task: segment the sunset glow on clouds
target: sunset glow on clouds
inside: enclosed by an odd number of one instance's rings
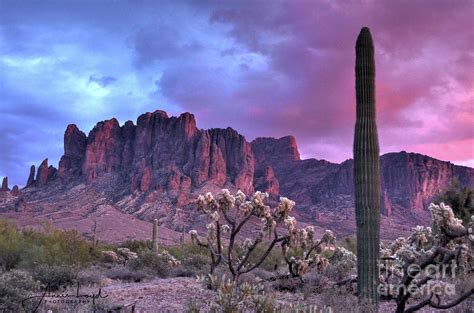
[[[115,117],[120,121],[135,120],[143,112],[161,109],[173,115],[188,111],[194,113],[200,128],[231,126],[251,140],[258,136],[283,136],[289,134],[296,136],[302,156],[340,162],[351,157],[355,114],[354,70],[356,37],[362,25],[371,27],[376,49],[378,123],[382,153],[402,150],[421,153],[458,164],[474,166],[474,6],[472,1],[366,1],[358,3],[323,1],[17,1],[0,0],[0,134],[1,138],[0,175],[8,175],[13,183],[24,184],[31,164],[38,164],[46,157],[56,166],[62,151],[62,135],[68,123],[76,123],[86,134],[98,121]]]

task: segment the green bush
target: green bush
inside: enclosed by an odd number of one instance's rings
[[[209,267],[210,257],[197,254],[195,255],[190,255],[186,257],[181,261],[181,265],[171,269],[171,276],[176,277],[195,277],[198,275],[203,275],[209,271]]]
[[[146,241],[142,240],[136,240],[130,239],[132,240],[128,240],[120,244],[119,246],[123,248],[127,248],[131,251],[137,253],[149,250],[149,248]]]
[[[32,251],[26,250],[29,252],[24,264],[32,263],[55,264],[84,265],[97,259],[98,255],[94,250],[91,243],[82,238],[76,230],[64,230],[48,229],[44,232],[24,231],[23,235],[26,241],[32,246],[36,248]]]
[[[452,208],[453,212],[458,218],[462,219],[464,224],[466,225],[470,222],[470,218],[474,213],[474,189],[467,187],[462,187],[458,179],[454,179],[445,191],[440,193],[435,197],[434,202],[436,203],[440,203],[442,202],[448,205]]]
[[[151,251],[145,251],[138,254],[138,258],[134,260],[129,263],[130,268],[136,271],[143,270],[150,270],[154,274],[160,277],[165,277],[169,276],[170,271],[171,267],[168,263],[168,258]]]
[[[42,264],[30,269],[32,273],[33,278],[41,283],[44,287],[49,286],[51,290],[57,290],[77,282],[78,268],[72,265],[50,265]]]
[[[40,284],[36,281],[33,278],[28,272],[21,270],[11,270],[11,271],[0,273],[0,312],[19,312],[22,304],[23,300],[30,296],[32,292],[37,292],[40,288]],[[31,310],[33,308],[26,307],[27,311]],[[24,304],[28,306],[28,303]]]
[[[90,267],[83,269],[78,273],[77,278],[78,284],[79,282],[81,286],[83,286],[103,285],[105,276],[104,273],[105,271],[103,267],[99,266],[90,266]]]
[[[340,243],[340,245],[353,253],[357,255],[357,239],[355,235],[351,235],[353,236],[348,236],[343,238]]]
[[[183,260],[187,258],[188,257],[197,255],[209,258],[209,253],[207,249],[202,247],[200,247],[191,243],[187,243],[183,245],[174,245],[176,246],[167,247],[167,251],[178,260]]]
[[[5,220],[0,220],[0,264],[1,270],[6,271],[15,268],[22,259],[25,249],[26,243],[21,233],[18,232],[15,226],[11,223]]]
[[[100,251],[93,248],[91,243],[80,236],[78,232],[74,230],[59,230],[55,229],[49,224],[43,224],[43,231],[37,231],[29,229],[19,230],[15,225],[8,221],[4,220],[0,220],[0,267],[4,272],[15,268],[34,269],[41,265],[59,265],[84,266],[99,259],[100,255]]]
[[[139,268],[132,268],[128,266],[121,265],[117,265],[107,270],[105,274],[108,278],[116,280],[131,282],[140,282],[150,276],[150,271],[147,267]]]

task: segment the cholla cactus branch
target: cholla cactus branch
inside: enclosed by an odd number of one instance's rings
[[[211,254],[211,274],[222,261],[227,264],[234,280],[237,280],[240,275],[249,272],[262,264],[276,244],[290,237],[286,235],[278,235],[276,228],[278,223],[282,224],[294,206],[294,202],[285,198],[281,198],[279,206],[273,209],[266,205],[265,201],[268,197],[268,193],[256,192],[248,201],[246,196],[239,190],[234,196],[227,189],[223,189],[216,197],[210,193],[198,196],[197,203],[199,209],[207,215],[210,221],[208,225],[207,243],[200,242],[197,237],[197,232],[193,232],[192,237],[193,241],[200,246],[206,246],[209,250]],[[252,218],[259,218],[262,223],[262,228],[255,240],[248,239],[246,242],[243,255],[239,256],[239,251],[236,247],[238,238],[243,228]],[[257,260],[255,264],[249,264],[250,257],[254,255],[257,250],[257,246],[261,244],[264,240],[264,234],[270,234],[274,233],[274,237],[260,257]],[[223,233],[228,234],[229,238],[228,246],[226,248],[222,239]],[[221,222],[222,217],[229,224],[221,227]]]
[[[436,309],[442,310],[446,310],[448,309],[456,306],[474,294],[474,288],[471,288],[470,290],[464,293],[456,299],[445,304],[436,303],[432,302],[433,294],[432,292],[429,297],[425,300],[416,305],[412,306],[403,312],[406,313],[414,312],[428,305],[429,306]]]
[[[268,256],[276,244],[283,241],[288,239],[287,235],[283,237],[278,237],[277,233],[278,232],[274,231],[274,238],[264,253],[260,258],[253,266],[246,270],[241,271],[241,275],[249,272],[260,266],[263,262]],[[251,252],[249,248],[249,253],[247,254],[244,259],[239,265],[238,270],[240,270],[245,263],[244,261],[246,261],[255,247],[256,247],[256,243],[253,247]]]
[[[295,219],[287,219],[286,223],[290,233],[290,239],[282,243],[282,252],[288,267],[289,272],[292,277],[300,277],[311,268],[316,267],[321,271],[322,270],[329,265],[329,260],[323,257],[317,253],[321,252],[323,248],[335,247],[335,238],[332,231],[326,230],[321,239],[317,241],[314,241],[314,230],[312,226],[309,226],[303,229],[297,229]],[[296,249],[300,248],[303,249],[302,255],[290,258],[289,259],[287,254],[291,246]],[[312,252],[317,252],[316,255]]]
[[[415,227],[412,234],[407,238],[399,238],[389,247],[381,247],[382,260],[400,265],[401,270],[392,270],[382,263],[382,280],[387,283],[391,280],[399,287],[394,293],[390,291],[384,298],[393,299],[397,302],[396,313],[412,312],[426,306],[431,306],[435,308],[451,308],[473,294],[474,290],[468,290],[458,298],[445,304],[441,304],[442,300],[440,295],[435,295],[439,298],[437,304],[432,301],[433,295],[418,303],[406,308],[408,302],[412,297],[412,293],[403,290],[409,287],[423,288],[432,280],[443,281],[441,276],[441,280],[426,273],[427,268],[450,268],[452,275],[456,274],[456,268],[460,269],[461,273],[466,271],[464,264],[469,257],[468,232],[460,220],[455,217],[450,207],[443,204],[438,205],[431,204],[429,208],[432,214],[433,222],[432,228],[419,226]]]

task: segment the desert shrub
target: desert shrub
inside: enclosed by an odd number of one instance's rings
[[[339,244],[341,246],[350,251],[356,255],[357,255],[357,237],[354,235],[350,236],[347,236],[342,239]]]
[[[58,230],[47,224],[43,224],[43,231],[37,231],[28,229],[20,230],[10,222],[4,220],[0,220],[0,265],[2,270],[9,270],[15,268],[21,268],[33,270],[39,265],[43,264],[52,265],[65,265],[84,266],[98,259],[100,254],[97,250],[92,247],[91,243],[81,237],[76,230]]]
[[[139,254],[138,258],[134,260],[129,263],[129,267],[133,270],[137,271],[142,270],[146,270],[160,277],[165,277],[169,276],[172,265],[170,264],[170,260],[167,256],[151,251],[144,251]]]
[[[474,191],[471,186],[462,187],[458,179],[454,179],[444,192],[442,192],[437,195],[434,200],[435,203],[445,203],[451,207],[455,216],[463,220],[464,223],[466,224],[470,222],[470,218],[474,213]]]
[[[210,309],[205,311],[216,312],[227,312],[231,313],[244,312],[280,313],[293,312],[315,312],[328,313],[333,312],[330,308],[326,306],[319,308],[313,305],[298,301],[293,303],[283,302],[273,292],[269,292],[262,283],[248,281],[236,281],[217,271],[218,275],[208,274],[207,277],[203,276],[198,277],[198,280],[207,286],[210,284],[212,289],[217,291],[215,297],[212,301]],[[187,312],[200,312],[199,304],[192,301],[188,303]],[[241,276],[242,280],[246,276]],[[245,275],[249,277],[252,275]]]
[[[130,266],[122,265],[116,265],[105,271],[106,278],[117,280],[129,282],[140,282],[151,276],[152,276],[152,271],[148,268],[131,268]]]
[[[202,256],[209,258],[209,251],[205,248],[196,245],[190,242],[184,243],[186,244],[172,246],[167,248],[168,253],[177,259],[182,260],[189,256],[197,255]]]
[[[209,263],[209,257],[203,255],[198,254],[194,255],[190,255],[186,257],[181,261],[181,266],[173,267],[170,273],[170,276],[179,277],[194,277],[198,275],[201,275],[206,273],[208,269],[207,267]]]
[[[283,257],[282,253],[280,249],[274,249],[276,250],[271,250],[267,257],[264,260],[259,267],[267,271],[273,271],[279,268],[283,265],[284,265]],[[258,256],[262,255],[265,251],[264,252],[264,247],[258,245],[255,249],[255,254],[253,254],[249,257],[249,261],[250,263],[255,264],[258,260]],[[238,255],[244,255],[245,251],[241,251]]]
[[[130,239],[132,240],[128,240],[120,244],[120,247],[127,248],[131,251],[137,253],[149,250],[149,248],[146,241],[142,240],[138,240]]]
[[[172,274],[174,276],[184,276],[188,277],[202,274],[205,272],[210,261],[210,258],[208,250],[190,243],[183,244],[166,248],[170,255],[181,262],[181,266],[178,266],[173,269]]]
[[[199,276],[197,280],[217,291],[215,299],[211,306],[211,310],[221,312],[237,313],[238,312],[274,312],[271,310],[274,306],[273,296],[265,294],[265,287],[261,284],[251,284],[247,282],[238,282],[228,277],[224,274],[217,276],[213,274],[209,274],[206,276]]]
[[[27,271],[19,270],[11,270],[11,271],[0,273],[0,312],[19,312],[23,300],[27,298],[32,292],[39,291],[40,285]],[[28,307],[28,303],[25,303],[27,310],[33,309]]]
[[[196,254],[194,255],[190,255],[185,257],[182,261],[182,265],[185,266],[191,266],[199,270],[202,270],[206,268],[209,261],[209,257],[204,255]]]
[[[303,287],[304,286],[304,282],[301,278],[297,277],[287,276],[281,276],[283,277],[279,277],[273,282],[272,287],[275,290],[285,292],[290,292],[292,293],[300,291]]]
[[[38,281],[44,286],[49,286],[53,290],[57,290],[63,287],[65,287],[74,283],[77,281],[78,268],[72,265],[50,265],[42,264],[30,269],[30,273],[31,272],[34,279]]]
[[[25,250],[26,243],[22,235],[18,231],[16,227],[11,223],[5,220],[0,220],[0,264],[1,270],[6,271],[16,267],[22,259],[23,253]]]
[[[330,258],[330,266],[324,269],[323,274],[324,276],[333,281],[337,282],[356,274],[356,270],[357,260],[355,254],[343,247],[337,247]]]
[[[26,231],[22,232],[25,239],[30,245],[30,246],[37,247],[33,253],[29,253],[25,258],[24,263],[62,264],[79,265],[84,265],[95,260],[97,256],[93,252],[93,248],[91,243],[82,238],[76,230],[59,230],[51,228],[47,228],[44,232]]]
[[[332,309],[332,312],[357,312],[359,307],[358,302],[357,296],[354,295],[348,292],[343,285],[342,287],[338,287],[328,288],[323,289],[321,293],[321,302]],[[360,311],[363,312],[368,312],[366,311]]]
[[[106,277],[104,273],[105,271],[106,270],[102,267],[96,266],[92,266],[87,268],[86,268],[79,271],[77,275],[77,282],[82,286],[104,285],[103,284]]]

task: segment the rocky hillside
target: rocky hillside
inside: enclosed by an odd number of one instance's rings
[[[67,127],[64,137],[64,153],[57,169],[44,160],[36,172],[35,165],[31,167],[26,187],[19,191],[17,187],[10,193],[7,178],[2,183],[3,193],[9,192],[8,199],[18,199],[0,203],[0,213],[12,209],[17,211],[26,210],[39,201],[51,201],[75,187],[102,195],[101,201],[105,201],[121,212],[146,220],[157,218],[167,227],[175,229],[185,228],[191,224],[200,223],[200,219],[189,207],[198,192],[223,188],[240,189],[247,193],[259,190],[268,191],[275,198],[282,194],[297,201],[297,213],[311,221],[326,212],[345,212],[353,207],[353,192],[352,159],[339,164],[317,159],[301,160],[295,138],[291,136],[280,138],[258,138],[250,143],[236,131],[230,128],[202,130],[197,128],[194,116],[186,112],[177,117],[170,117],[163,111],[142,114],[135,124],[130,120],[121,126],[115,118],[99,122],[87,136],[73,124]],[[387,216],[394,214],[414,214],[423,213],[428,202],[456,176],[463,185],[474,185],[474,169],[455,165],[420,154],[402,152],[385,154],[381,157],[383,213]],[[68,206],[75,206],[74,201],[87,202],[87,198],[75,197]]]

